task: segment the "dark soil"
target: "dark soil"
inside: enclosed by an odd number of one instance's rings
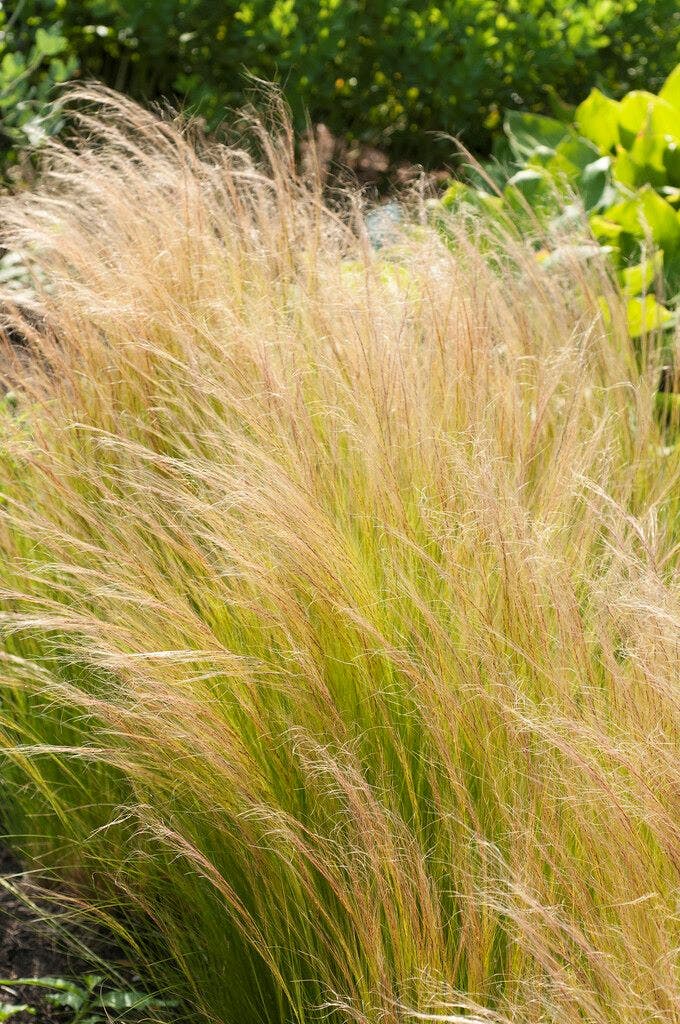
[[[93,970],[92,966],[66,948],[64,939],[49,922],[38,915],[21,897],[25,895],[35,905],[54,911],[59,910],[57,894],[51,899],[31,881],[11,852],[0,844],[0,877],[9,880],[17,891],[18,896],[0,885],[0,977],[4,979],[57,977],[77,981],[83,974]],[[73,1012],[50,1006],[45,998],[46,990],[28,986],[0,986],[0,1003],[27,1004],[34,1010],[33,1014],[23,1013],[10,1017],[11,1024],[62,1024],[72,1018]],[[98,944],[97,954],[110,962],[120,957],[119,952],[104,943]]]

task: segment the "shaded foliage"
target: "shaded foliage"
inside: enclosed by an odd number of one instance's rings
[[[37,25],[56,26],[68,41],[68,58],[79,62],[82,72],[142,100],[168,97],[202,113],[212,127],[249,96],[248,74],[283,85],[299,129],[305,125],[305,114],[361,141],[389,145],[392,154],[430,162],[449,158],[452,149],[439,133],[457,134],[478,153],[487,152],[502,109],[522,108],[544,113],[559,104],[558,95],[576,103],[596,82],[617,96],[639,83],[655,90],[680,56],[680,15],[675,0],[599,0],[587,3],[564,0],[441,0],[423,3],[406,0],[139,0],[26,0],[21,31],[14,27],[15,44],[22,53],[30,49]]]

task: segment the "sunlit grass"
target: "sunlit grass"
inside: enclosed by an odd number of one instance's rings
[[[2,816],[23,851],[62,875],[110,920],[147,970],[189,1000],[196,1022],[401,1021],[419,1013],[495,1021],[624,1024],[680,1020],[678,886],[680,854],[679,653],[680,452],[654,414],[659,358],[655,338],[635,349],[625,330],[625,304],[597,268],[575,265],[549,272],[511,238],[490,265],[486,245],[462,224],[451,250],[421,226],[386,257],[372,253],[348,198],[342,216],[327,209],[313,183],[296,178],[286,136],[262,137],[263,164],[226,148],[196,152],[174,129],[109,96],[79,150],[57,151],[37,193],[3,201],[1,217],[12,243],[32,265],[47,327],[23,326],[32,354],[28,369],[8,365],[20,409],[4,420],[0,536],[3,559]]]

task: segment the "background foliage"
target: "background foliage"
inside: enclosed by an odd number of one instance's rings
[[[504,231],[515,225],[525,234],[531,234],[533,225],[541,222],[554,246],[552,253],[544,247],[539,256],[554,263],[575,258],[590,260],[605,252],[612,259],[628,302],[629,331],[636,338],[656,328],[674,326],[676,317],[658,299],[677,305],[680,287],[680,65],[676,67],[657,94],[644,90],[631,90],[619,103],[595,88],[575,110],[573,124],[540,115],[510,111],[504,119],[504,134],[495,145],[495,159],[482,175],[473,167],[470,184],[455,180],[438,203],[433,204],[434,217],[445,239],[453,227],[445,211],[454,211],[453,223],[466,211],[481,212]],[[573,244],[575,240],[584,241],[584,213],[596,245]]]
[[[36,9],[43,6],[19,0],[8,13],[7,5],[0,2],[0,167],[15,162],[27,147],[36,145],[48,134],[56,130],[60,123],[58,112],[49,102],[54,96],[56,84],[67,80],[77,72],[78,60],[71,44],[61,33],[59,23],[46,17],[39,17]]]
[[[477,153],[486,153],[502,110],[515,108],[548,113],[563,99],[578,103],[595,83],[616,97],[637,84],[655,90],[680,57],[680,12],[676,0],[509,0],[505,3],[488,0],[239,0],[19,0],[22,12],[2,41],[3,107],[19,71],[25,103],[41,98],[47,83],[73,73],[77,64],[82,75],[99,79],[142,100],[170,97],[201,111],[212,127],[246,99],[249,84],[244,72],[283,84],[299,128],[304,125],[304,113],[355,139],[389,146],[391,153],[428,163],[449,157],[452,147],[436,133],[456,133]],[[36,63],[34,52],[39,31],[65,39],[63,49]]]

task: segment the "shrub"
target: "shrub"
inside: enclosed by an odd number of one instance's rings
[[[617,102],[594,87],[575,112],[573,124],[527,113],[509,112],[504,122],[505,144],[496,147],[499,162],[488,168],[488,176],[473,170],[474,184],[454,182],[441,200],[445,210],[474,209],[509,227],[511,223],[530,233],[538,223],[544,227],[538,237],[553,233],[553,252],[543,249],[541,256],[555,262],[574,253],[573,239],[566,249],[562,245],[565,228],[582,235],[584,211],[590,230],[616,268],[621,285],[628,298],[629,329],[635,338],[661,326],[672,327],[676,318],[657,299],[675,304],[680,288],[680,64],[662,86],[658,95],[636,89]],[[579,251],[583,258],[592,259],[598,252],[583,245]],[[435,214],[445,236],[448,219],[439,215],[434,204]]]
[[[18,0],[12,15],[9,19],[0,3],[0,173],[4,172],[18,161],[21,154],[33,149],[59,129],[61,123],[58,111],[53,104],[56,85],[73,77],[78,65],[75,55],[68,51],[68,40],[62,35],[60,23],[56,22],[44,27],[38,20],[22,17],[30,5],[23,0]]]
[[[305,127],[305,112],[338,133],[388,146],[395,157],[406,155],[424,163],[450,159],[451,144],[438,138],[439,133],[454,133],[476,152],[487,151],[500,110],[519,107],[546,113],[558,94],[571,101],[581,99],[596,82],[617,95],[638,84],[655,90],[680,57],[680,13],[674,0],[599,0],[595,3],[569,0],[513,0],[501,5],[493,0],[439,0],[422,4],[409,0],[148,0],[28,0],[35,19],[59,18],[85,73],[143,100],[173,96],[203,113],[212,126],[242,104],[249,85],[243,71],[283,85],[299,131]]]
[[[50,144],[49,164],[36,192],[2,202],[2,224],[35,276],[44,327],[21,323],[31,371],[14,366],[15,399],[2,428],[2,815],[22,849],[110,916],[136,961],[186,998],[191,1021],[222,1022],[403,1021],[425,1014],[448,1020],[631,1024],[677,1014],[678,792],[678,559],[680,555],[680,446],[670,447],[653,411],[660,355],[654,335],[639,358],[626,330],[624,302],[594,265],[555,274],[509,236],[490,261],[461,225],[455,252],[425,228],[381,257],[292,168],[288,137],[259,138],[270,165],[255,165],[244,153],[212,147],[197,153],[172,128],[110,95],[101,114],[86,118],[88,141],[71,151]],[[612,314],[607,323],[597,300],[604,293]]]

